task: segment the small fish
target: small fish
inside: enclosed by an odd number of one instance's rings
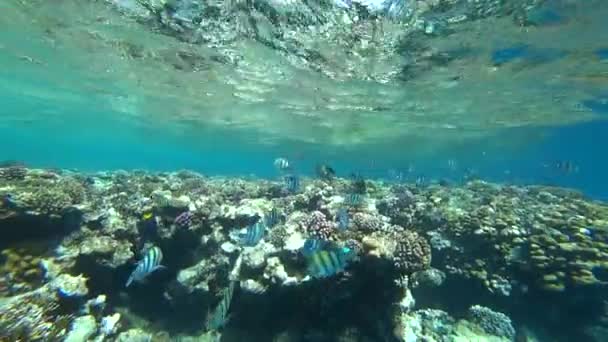
[[[448,169],[451,171],[455,171],[457,168],[457,164],[455,160],[453,159],[449,159],[447,162]]]
[[[274,162],[274,166],[280,171],[286,171],[291,169],[291,167],[289,161],[285,158],[276,158]]]
[[[325,244],[326,244],[323,240],[310,238],[305,241],[301,251],[302,253],[305,257],[309,257],[316,252],[324,248]]]
[[[191,226],[192,222],[193,214],[189,211],[185,211],[176,217],[174,221],[174,224],[179,227],[183,228],[187,228]]]
[[[364,201],[364,196],[358,193],[352,193],[346,195],[344,201],[345,204],[352,207],[357,207],[362,205]]]
[[[264,221],[267,227],[270,228],[274,227],[276,225],[281,221],[281,217],[277,209],[273,207],[271,211],[264,217]]]
[[[266,227],[263,222],[259,221],[247,227],[247,231],[239,236],[240,242],[247,246],[255,246],[263,237],[265,233],[265,229]]]
[[[317,175],[320,179],[327,180],[332,180],[335,176],[336,174],[334,169],[330,166],[326,164],[321,164],[317,165],[316,170]]]
[[[423,187],[427,185],[427,180],[425,176],[423,175],[419,175],[421,176],[417,176],[415,180],[415,186],[418,187]]]
[[[579,172],[579,168],[576,164],[571,161],[558,161],[553,164],[555,169],[565,173],[568,174],[577,173]]]
[[[338,229],[342,231],[347,230],[349,226],[350,220],[348,210],[345,208],[340,208],[337,213]]]
[[[217,330],[221,328],[227,324],[229,320],[229,316],[228,312],[230,308],[231,303],[235,287],[236,281],[231,281],[229,285],[223,292],[222,297],[220,302],[215,309],[207,314],[205,325],[208,331],[213,330]]]
[[[295,175],[287,175],[284,177],[284,181],[286,185],[286,187],[288,191],[293,193],[298,191],[300,186],[299,176]]]
[[[352,257],[353,253],[352,248],[344,247],[337,250],[321,250],[314,253],[309,257],[308,264],[308,271],[311,276],[321,278],[331,276],[340,272],[342,272]]]
[[[403,181],[405,178],[404,172],[396,169],[389,169],[387,172],[389,181],[393,181],[398,183]]]
[[[147,250],[142,260],[138,262],[137,266],[128,279],[125,286],[128,287],[133,281],[140,282],[144,281],[147,276],[157,270],[165,268],[161,264],[163,256],[162,252],[160,248],[155,246]]]

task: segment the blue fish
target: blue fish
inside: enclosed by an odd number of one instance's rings
[[[263,237],[265,233],[265,226],[263,222],[259,221],[247,227],[246,233],[240,235],[240,242],[247,246],[255,246]]]
[[[308,271],[311,276],[321,278],[332,276],[343,271],[352,258],[354,253],[353,250],[347,247],[344,247],[337,250],[321,250],[316,252],[309,256],[308,261]]]
[[[266,216],[265,214],[264,221],[265,223],[268,228],[272,228],[273,227],[279,223],[281,219],[281,216],[276,208],[272,208],[272,209]]]
[[[137,266],[128,279],[125,286],[128,287],[133,281],[140,282],[144,281],[147,276],[157,270],[165,268],[161,263],[163,256],[162,252],[160,248],[155,246],[147,250],[142,260],[138,262]]]
[[[316,252],[320,250],[325,246],[325,242],[323,240],[310,238],[305,241],[304,246],[303,246],[301,251],[302,253],[305,257],[309,257]]]
[[[291,174],[293,175],[287,175],[284,177],[284,181],[286,185],[287,190],[290,192],[296,192],[299,190],[300,184],[299,177],[296,175]]]
[[[346,208],[341,208],[338,210],[337,217],[338,225],[338,229],[342,231],[343,231],[349,228],[350,219],[348,211]]]

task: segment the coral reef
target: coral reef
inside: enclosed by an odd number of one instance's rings
[[[512,325],[510,318],[504,314],[499,312],[496,312],[486,307],[475,305],[470,308],[469,311],[472,321],[481,327],[486,333],[507,338],[511,341],[515,336],[515,330]]]
[[[1,251],[2,258],[0,266],[0,296],[7,295],[12,295],[30,290],[32,290],[34,286],[39,285],[42,280],[43,272],[40,266],[40,257],[33,255],[25,248],[21,247],[15,249],[11,248],[7,248]]]
[[[496,341],[509,340],[516,335],[508,314],[532,292],[556,296],[567,308],[569,295],[575,292],[586,303],[599,303],[596,291],[576,292],[604,285],[604,280],[596,278],[598,270],[608,269],[608,207],[571,191],[545,187],[513,187],[474,181],[461,186],[437,186],[417,187],[404,184],[391,186],[367,180],[358,195],[365,196],[365,205],[349,208],[350,226],[339,230],[334,218],[347,196],[352,195],[352,181],[336,178],[330,182],[302,179],[302,190],[295,194],[281,190],[281,182],[211,178],[187,172],[153,174],[140,171],[87,174],[27,170],[23,179],[3,178],[0,187],[13,195],[18,208],[10,208],[14,214],[0,219],[0,226],[8,232],[35,217],[51,227],[71,225],[70,230],[56,228],[56,243],[46,259],[15,247],[3,249],[3,295],[13,296],[0,306],[3,339],[86,339],[147,340],[157,333],[136,322],[128,312],[132,310],[169,326],[170,316],[138,308],[138,291],[149,291],[160,294],[149,303],[188,313],[197,336],[219,335],[221,331],[204,331],[204,313],[221,302],[220,295],[232,283],[238,283],[230,310],[239,311],[239,320],[247,319],[248,301],[268,300],[269,310],[299,298],[307,298],[300,307],[338,318],[346,314],[332,311],[344,306],[367,313],[372,337],[392,334],[405,341],[448,341],[447,337],[492,336]],[[346,264],[344,271],[322,279],[309,275],[308,260],[302,251],[308,238],[322,240],[328,248],[345,248],[357,255]],[[164,270],[150,274],[147,281],[124,290],[124,283],[146,249],[153,245],[162,249]],[[263,218],[274,209],[285,219],[265,228],[263,238],[250,246],[244,245],[238,237],[241,230]],[[448,312],[415,307],[431,302],[446,309],[456,304],[452,294],[440,295],[451,286],[471,288],[478,292],[458,296],[458,305],[470,307],[468,320],[452,318]],[[348,335],[360,327],[343,325],[332,339]],[[488,298],[509,298],[513,305],[491,304]],[[128,308],[115,314],[115,302]],[[425,297],[429,291],[434,293],[432,301]],[[277,337],[285,331],[272,331]]]
[[[6,167],[0,168],[0,178],[11,181],[15,181],[22,180],[26,177],[27,173],[27,169],[25,167],[19,166],[8,166],[10,167]]]
[[[323,240],[330,241],[334,240],[335,230],[336,229],[335,224],[327,220],[324,214],[319,211],[314,211],[309,216],[305,218],[301,224],[304,231],[308,233],[311,237],[316,238]]]

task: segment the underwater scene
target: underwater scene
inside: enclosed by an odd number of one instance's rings
[[[0,342],[26,341],[165,342],[172,341],[323,342],[608,342],[608,0],[1,0],[0,5],[0,321]]]

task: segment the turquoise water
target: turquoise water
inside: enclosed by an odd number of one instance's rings
[[[187,168],[210,174],[254,174],[266,177],[272,175],[272,160],[280,155],[301,160],[303,173],[311,172],[318,161],[333,163],[344,176],[355,170],[383,177],[389,169],[406,169],[410,166],[429,177],[450,177],[441,171],[451,158],[461,167],[483,170],[485,176],[496,180],[541,182],[547,171],[538,166],[560,160],[572,160],[585,165],[577,176],[554,181],[567,186],[578,186],[604,197],[606,191],[600,178],[605,168],[595,146],[601,146],[603,118],[608,111],[601,101],[606,92],[604,62],[601,56],[604,9],[600,1],[577,6],[566,2],[551,2],[529,16],[541,25],[520,26],[509,16],[454,25],[452,34],[429,35],[415,40],[439,51],[460,50],[447,65],[440,64],[404,83],[401,92],[397,81],[381,82],[338,79],[334,80],[286,65],[284,58],[245,39],[233,45],[248,62],[241,67],[215,66],[171,69],[156,57],[171,54],[171,45],[177,52],[197,45],[185,45],[169,35],[161,35],[99,3],[76,5],[68,1],[56,7],[34,2],[8,1],[4,6],[18,15],[1,18],[8,29],[2,32],[3,121],[1,127],[5,158],[23,161],[34,166],[75,168],[89,170],[138,168],[160,170]],[[131,45],[154,57],[137,59],[124,51]],[[529,46],[532,51],[510,56],[509,47]],[[367,61],[380,68],[379,52]],[[365,105],[388,109],[365,112]],[[506,59],[507,63],[497,69],[491,63]],[[459,80],[446,83],[448,75],[459,75]],[[57,17],[57,11],[80,14]],[[285,66],[273,70],[267,61]],[[357,102],[361,109],[348,111]],[[337,60],[336,70],[346,66]],[[567,126],[578,121],[589,124]]]
[[[589,324],[608,329],[595,314],[606,300],[606,282],[598,275],[590,288],[549,291],[532,281],[535,272],[561,272],[574,278],[589,276],[587,255],[593,254],[601,270],[607,269],[604,230],[608,217],[590,218],[579,228],[578,218],[605,211],[583,205],[563,218],[555,197],[543,198],[524,186],[547,186],[574,190],[602,209],[608,199],[608,24],[608,3],[602,0],[492,1],[320,1],[86,0],[80,1],[4,0],[0,8],[0,161],[19,161],[29,169],[68,170],[89,174],[118,170],[156,172],[194,171],[204,175],[246,180],[265,190],[259,196],[286,211],[321,212],[329,217],[335,214],[329,203],[314,209],[314,195],[286,194],[275,158],[287,158],[298,176],[314,189],[319,163],[333,167],[339,180],[331,195],[347,197],[351,173],[375,184],[368,192],[379,203],[407,186],[431,208],[437,191],[458,208],[444,213],[499,211],[522,199],[495,203],[482,196],[474,208],[466,207],[469,194],[477,196],[474,180],[517,186],[544,206],[538,217],[564,219],[567,223],[548,222],[547,234],[536,240],[522,232],[523,243],[505,253],[500,236],[482,240],[485,220],[474,234],[454,232],[454,240],[465,239],[463,254],[480,255],[470,267],[491,265],[483,272],[507,272],[499,261],[518,253],[529,254],[535,243],[549,251],[582,243],[584,250],[557,263],[584,265],[572,271],[554,271],[560,267],[517,270],[512,284],[519,297],[494,298],[461,278],[435,292],[424,290],[414,293],[421,308],[440,308],[459,318],[465,305],[472,297],[511,314],[520,341],[608,341],[604,334],[582,334]],[[169,284],[183,270],[202,260],[219,260],[217,234],[230,241],[227,225],[244,227],[252,218],[205,218],[200,224],[205,232],[167,233],[154,240],[164,248],[170,270],[151,285],[128,293],[122,289],[123,279],[140,257],[142,215],[154,193],[134,195],[122,182],[120,174],[89,180],[104,196],[104,217],[120,212],[120,224],[136,232],[119,232],[87,223],[75,240],[104,234],[128,242],[133,255],[122,264],[111,266],[84,258],[72,268],[93,279],[92,294],[109,293],[109,306],[130,319],[126,326],[178,334],[199,332],[202,313],[218,302],[222,282],[214,278],[205,295],[186,305]],[[328,308],[340,327],[350,318],[367,333],[365,338],[309,337],[280,339],[278,330],[288,331],[317,310],[299,297],[334,290],[342,283],[320,282],[293,292],[269,292],[282,300],[243,296],[225,339],[268,341],[397,341],[374,331],[364,314],[351,318],[355,310],[377,313],[375,300],[392,307],[386,297],[395,296],[394,279],[370,277],[369,268],[385,267],[372,263],[354,269],[366,277],[352,289],[353,301]],[[4,200],[0,227],[60,226],[70,232],[68,217],[32,219],[26,209],[4,217],[3,207],[14,209]],[[447,228],[432,210],[413,218],[421,235]],[[153,204],[154,214],[168,228],[184,206]],[[210,193],[233,185],[209,185],[208,190],[181,190],[169,196],[202,196],[205,205],[214,206]],[[439,264],[468,262],[467,257],[455,258],[432,245]],[[0,179],[0,193],[19,196],[19,186]],[[41,240],[53,240],[47,256],[62,252],[55,241],[75,241],[50,234]],[[315,316],[302,326],[331,327],[335,321]],[[287,267],[301,266],[305,262],[283,250],[276,254],[288,260]],[[522,216],[507,225],[529,230],[539,229]],[[390,294],[367,297],[366,290],[379,284]],[[264,331],[270,315],[278,315],[274,336]],[[566,310],[573,310],[571,326],[559,331],[559,321],[569,317]],[[528,317],[526,300],[536,304],[532,316],[545,312],[547,317]],[[242,194],[238,191],[227,203],[239,208]],[[132,172],[133,183],[150,181]],[[182,176],[163,176],[167,185]],[[283,317],[285,312],[296,312],[292,321]],[[485,254],[490,245],[501,255]],[[230,269],[217,272],[224,277]]]

